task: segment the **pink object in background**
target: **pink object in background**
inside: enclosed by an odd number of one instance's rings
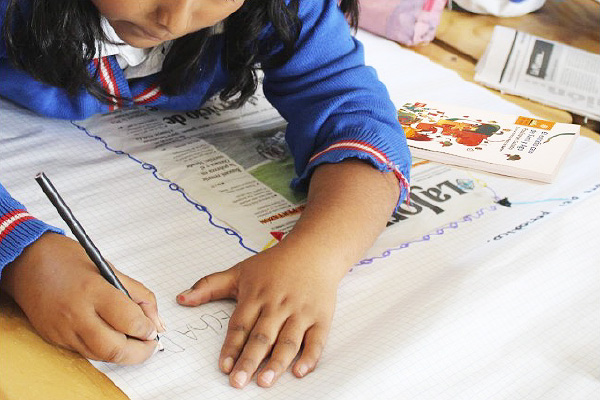
[[[446,4],[446,0],[360,0],[360,8],[359,27],[376,34],[409,46],[417,44],[430,42],[435,36],[436,29],[440,21],[441,14]]]

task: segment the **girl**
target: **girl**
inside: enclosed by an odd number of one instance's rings
[[[364,66],[361,44],[352,38],[346,18],[356,25],[358,6],[356,0],[309,0],[150,0],[131,2],[116,0],[0,0],[4,40],[0,44],[0,95],[49,117],[77,119],[137,104],[174,109],[193,109],[216,93],[238,107],[257,89],[257,68],[264,70],[263,91],[289,124],[285,137],[294,156],[298,177],[292,183],[297,189],[308,189],[307,207],[292,232],[281,243],[224,271],[204,277],[175,298],[181,305],[196,306],[223,297],[237,300],[218,363],[234,387],[243,388],[256,372],[258,385],[271,386],[290,365],[297,378],[313,371],[324,347],[334,311],[337,287],[342,277],[379,235],[396,205],[407,195],[410,155],[392,103],[372,69]],[[77,242],[58,234],[57,230],[30,216],[22,206],[0,187],[0,266],[4,266],[0,285],[16,300],[39,333],[49,341],[91,358],[125,364],[142,362],[156,351],[155,335],[164,329],[153,294],[136,281],[119,274],[134,300],[129,300],[102,279]],[[115,298],[113,304],[103,304],[104,298]]]

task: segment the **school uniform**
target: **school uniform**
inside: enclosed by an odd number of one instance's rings
[[[287,121],[286,141],[294,157],[297,176],[291,183],[294,188],[305,190],[314,168],[323,163],[336,163],[348,158],[358,158],[368,162],[381,171],[395,171],[401,190],[400,202],[407,196],[411,158],[401,126],[397,120],[396,111],[383,84],[378,81],[374,69],[364,66],[363,46],[353,38],[345,18],[337,6],[337,2],[328,0],[299,1],[299,15],[302,25],[295,52],[283,66],[264,70],[263,89],[266,97]],[[169,44],[149,50],[131,49],[122,52],[104,44],[99,51],[103,56],[94,60],[89,71],[99,68],[98,80],[108,92],[125,99],[114,104],[105,104],[83,90],[72,98],[63,90],[37,81],[25,72],[15,69],[7,58],[4,41],[0,41],[0,95],[36,112],[52,118],[83,119],[95,114],[135,105],[145,105],[174,110],[188,110],[197,108],[227,85],[229,75],[223,63],[222,54],[224,36],[217,28],[212,39],[216,42],[210,57],[214,62],[204,64],[198,80],[185,92],[174,96],[164,95],[157,84],[157,74]],[[0,185],[0,268],[18,256],[24,248],[46,231],[56,229],[30,216],[22,205],[14,199]],[[0,0],[0,22],[3,26],[6,0]],[[268,26],[262,36],[267,37],[270,31]]]

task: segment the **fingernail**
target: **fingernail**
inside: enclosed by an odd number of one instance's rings
[[[152,355],[154,355],[159,351],[160,351],[162,346],[160,342],[158,342],[157,345],[156,345]]]
[[[166,325],[164,321],[160,315],[158,315],[158,318],[161,325],[162,331],[163,332],[165,332],[167,330]]]
[[[308,367],[304,364],[303,364],[298,367],[298,372],[301,377],[305,376],[308,371]]]
[[[271,370],[268,370],[261,375],[261,380],[263,384],[267,385],[271,385],[272,382],[274,378],[275,373]]]
[[[236,384],[240,387],[242,387],[245,385],[247,378],[247,373],[244,371],[240,371],[235,374],[233,379]]]
[[[155,329],[147,336],[146,340],[153,340],[157,337],[158,333],[156,329]]]
[[[164,346],[161,340],[159,338],[157,347],[159,351],[164,351]]]
[[[192,291],[192,289],[188,289],[180,293],[177,297],[178,300],[182,302],[186,301],[185,300],[185,296],[191,293]]]
[[[232,357],[228,357],[224,359],[222,363],[222,367],[225,373],[229,373],[233,367],[233,359]]]

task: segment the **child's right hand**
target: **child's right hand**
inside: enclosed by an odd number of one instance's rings
[[[119,278],[131,296],[132,300],[108,283],[101,275],[80,244],[65,236],[53,233],[45,233],[35,242],[26,248],[18,258],[3,269],[0,285],[20,306],[38,333],[47,341],[77,352],[88,358],[122,364],[132,364],[141,363],[156,352],[158,343],[154,340],[158,332],[164,331],[164,325],[159,317],[154,294],[140,283],[116,271]]]

